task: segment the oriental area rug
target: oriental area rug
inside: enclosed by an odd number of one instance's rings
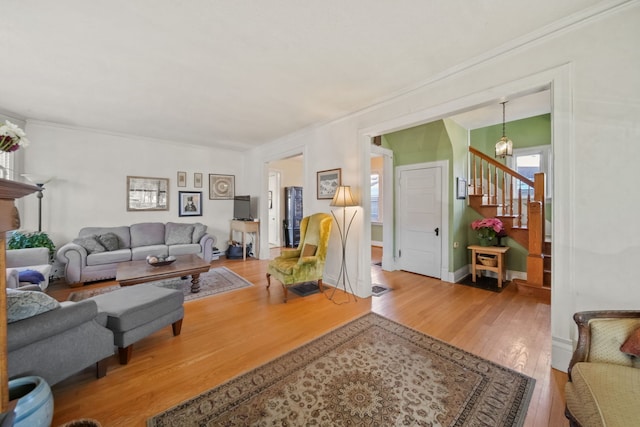
[[[254,285],[224,266],[217,268],[212,268],[206,273],[200,274],[200,291],[197,293],[191,293],[191,280],[190,276],[186,279],[179,278],[162,280],[163,281],[149,282],[157,286],[175,289],[182,289],[185,301],[189,301],[205,297],[252,286]],[[100,294],[120,289],[120,285],[115,285],[92,289],[73,292],[69,295],[68,300],[73,301],[79,301]]]
[[[426,426],[522,426],[535,384],[534,379],[486,360],[375,314],[370,313],[268,363],[178,405],[148,420],[148,427],[173,426],[270,426],[276,425],[371,426],[421,425]]]

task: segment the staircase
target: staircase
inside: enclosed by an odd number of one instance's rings
[[[535,174],[534,182],[474,148],[469,146],[471,172],[469,191],[469,205],[484,217],[496,217],[502,221],[508,236],[528,249],[527,266],[527,280],[513,279],[519,292],[538,297],[550,302],[551,270],[551,243],[545,241],[544,189],[546,176],[542,173]]]

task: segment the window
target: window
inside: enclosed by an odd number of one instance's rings
[[[551,159],[551,145],[540,146],[513,150],[513,156],[509,161],[509,166],[522,175],[533,181],[535,173],[543,172],[546,176],[545,185],[546,183],[545,193],[547,198],[551,197],[550,183],[552,182],[551,167],[550,169]],[[525,191],[529,188],[526,184],[520,183],[520,191]],[[533,196],[533,190],[530,188],[531,196]]]
[[[383,220],[382,197],[381,191],[382,185],[382,174],[376,170],[371,173],[371,222],[381,223]]]

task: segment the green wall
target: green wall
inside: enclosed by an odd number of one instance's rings
[[[383,241],[383,226],[379,224],[372,224],[371,227],[371,239],[372,241],[381,242]]]
[[[481,216],[467,205],[467,201],[455,199],[456,177],[467,179],[468,161],[467,143],[493,157],[495,143],[502,135],[502,124],[468,131],[449,119],[445,119],[388,134],[382,137],[382,146],[394,151],[394,167],[419,163],[447,160],[450,166],[449,187],[449,240],[451,244],[449,251],[449,271],[454,272],[470,263],[470,255],[466,247],[477,242],[475,234],[468,224]],[[551,114],[538,116],[506,123],[506,135],[514,142],[514,148],[522,148],[551,144]],[[511,247],[507,260],[507,268],[516,271],[526,271],[527,250],[508,237],[502,241]],[[372,227],[372,240],[378,240],[374,234],[374,227]],[[456,242],[458,247],[453,247]]]

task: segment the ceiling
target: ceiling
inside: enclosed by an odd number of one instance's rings
[[[439,2],[419,0],[327,0],[314,2],[295,0],[97,0],[88,2],[84,0],[4,0],[2,8],[3,23],[0,27],[0,45],[4,56],[0,68],[0,112],[14,117],[178,142],[245,150],[307,127],[333,120],[416,88],[430,80],[497,49],[519,37],[524,37],[603,2],[595,0],[548,0],[532,1],[486,0],[473,2],[453,0]],[[482,126],[483,114],[476,112],[456,117],[463,126]],[[497,104],[487,113],[490,124],[501,122],[501,107]],[[507,106],[507,120],[513,120],[517,103],[513,99]]]

